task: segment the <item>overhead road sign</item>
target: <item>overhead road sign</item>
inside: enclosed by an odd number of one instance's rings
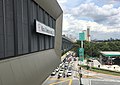
[[[84,41],[85,39],[85,33],[83,32],[81,33],[79,33],[79,39],[80,41]]]
[[[79,57],[82,62],[84,59],[84,48],[79,48]]]

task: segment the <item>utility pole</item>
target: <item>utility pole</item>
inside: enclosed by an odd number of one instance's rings
[[[83,48],[83,39],[81,42],[81,48]]]

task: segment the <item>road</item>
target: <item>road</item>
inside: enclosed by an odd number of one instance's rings
[[[81,80],[83,85],[120,85],[120,77],[116,76],[113,76],[105,74],[98,73],[89,71],[82,69],[81,70],[81,71],[83,75],[82,79]],[[63,77],[59,79],[57,79],[58,72],[55,76],[49,76],[49,78],[41,85],[80,85],[78,77],[79,77],[78,74],[77,69],[78,71],[78,65],[77,67],[78,61],[73,61],[74,64],[73,65],[72,76],[68,78],[68,77],[63,78]]]

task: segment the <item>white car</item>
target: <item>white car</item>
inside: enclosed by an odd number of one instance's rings
[[[51,74],[51,76],[54,76],[56,73],[56,71],[53,71]]]
[[[63,73],[64,71],[65,70],[61,69],[60,68],[59,73]]]
[[[68,71],[67,73],[67,77],[71,76],[72,75],[72,71]]]
[[[65,65],[63,64],[61,68],[64,69]]]
[[[63,73],[61,73],[57,74],[61,77],[62,77]]]
[[[59,68],[56,68],[55,71],[58,72],[59,70]]]
[[[60,67],[64,64],[62,63],[58,66]]]

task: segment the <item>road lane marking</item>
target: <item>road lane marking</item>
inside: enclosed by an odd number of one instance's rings
[[[49,84],[49,85],[53,85],[61,83],[68,81],[70,81],[68,79],[66,80],[62,81],[64,80],[61,81]]]
[[[91,85],[91,79],[88,81],[90,81],[90,85]]]
[[[61,81],[52,83],[48,85],[55,85],[61,83],[70,81],[69,82],[69,84],[67,85],[72,85],[72,79],[63,79],[65,80],[61,79]],[[53,78],[54,80],[56,79],[54,78]],[[56,80],[58,80],[57,77]]]
[[[69,85],[72,85],[72,79],[69,79]]]
[[[102,79],[104,80],[98,79],[90,79],[93,81],[104,81],[115,82],[120,82],[120,80],[116,80],[110,79]]]
[[[61,79],[55,78],[50,78],[47,80],[68,80],[72,78],[59,78]]]
[[[49,80],[64,80],[64,78],[59,78],[61,79],[55,78],[49,78]]]

